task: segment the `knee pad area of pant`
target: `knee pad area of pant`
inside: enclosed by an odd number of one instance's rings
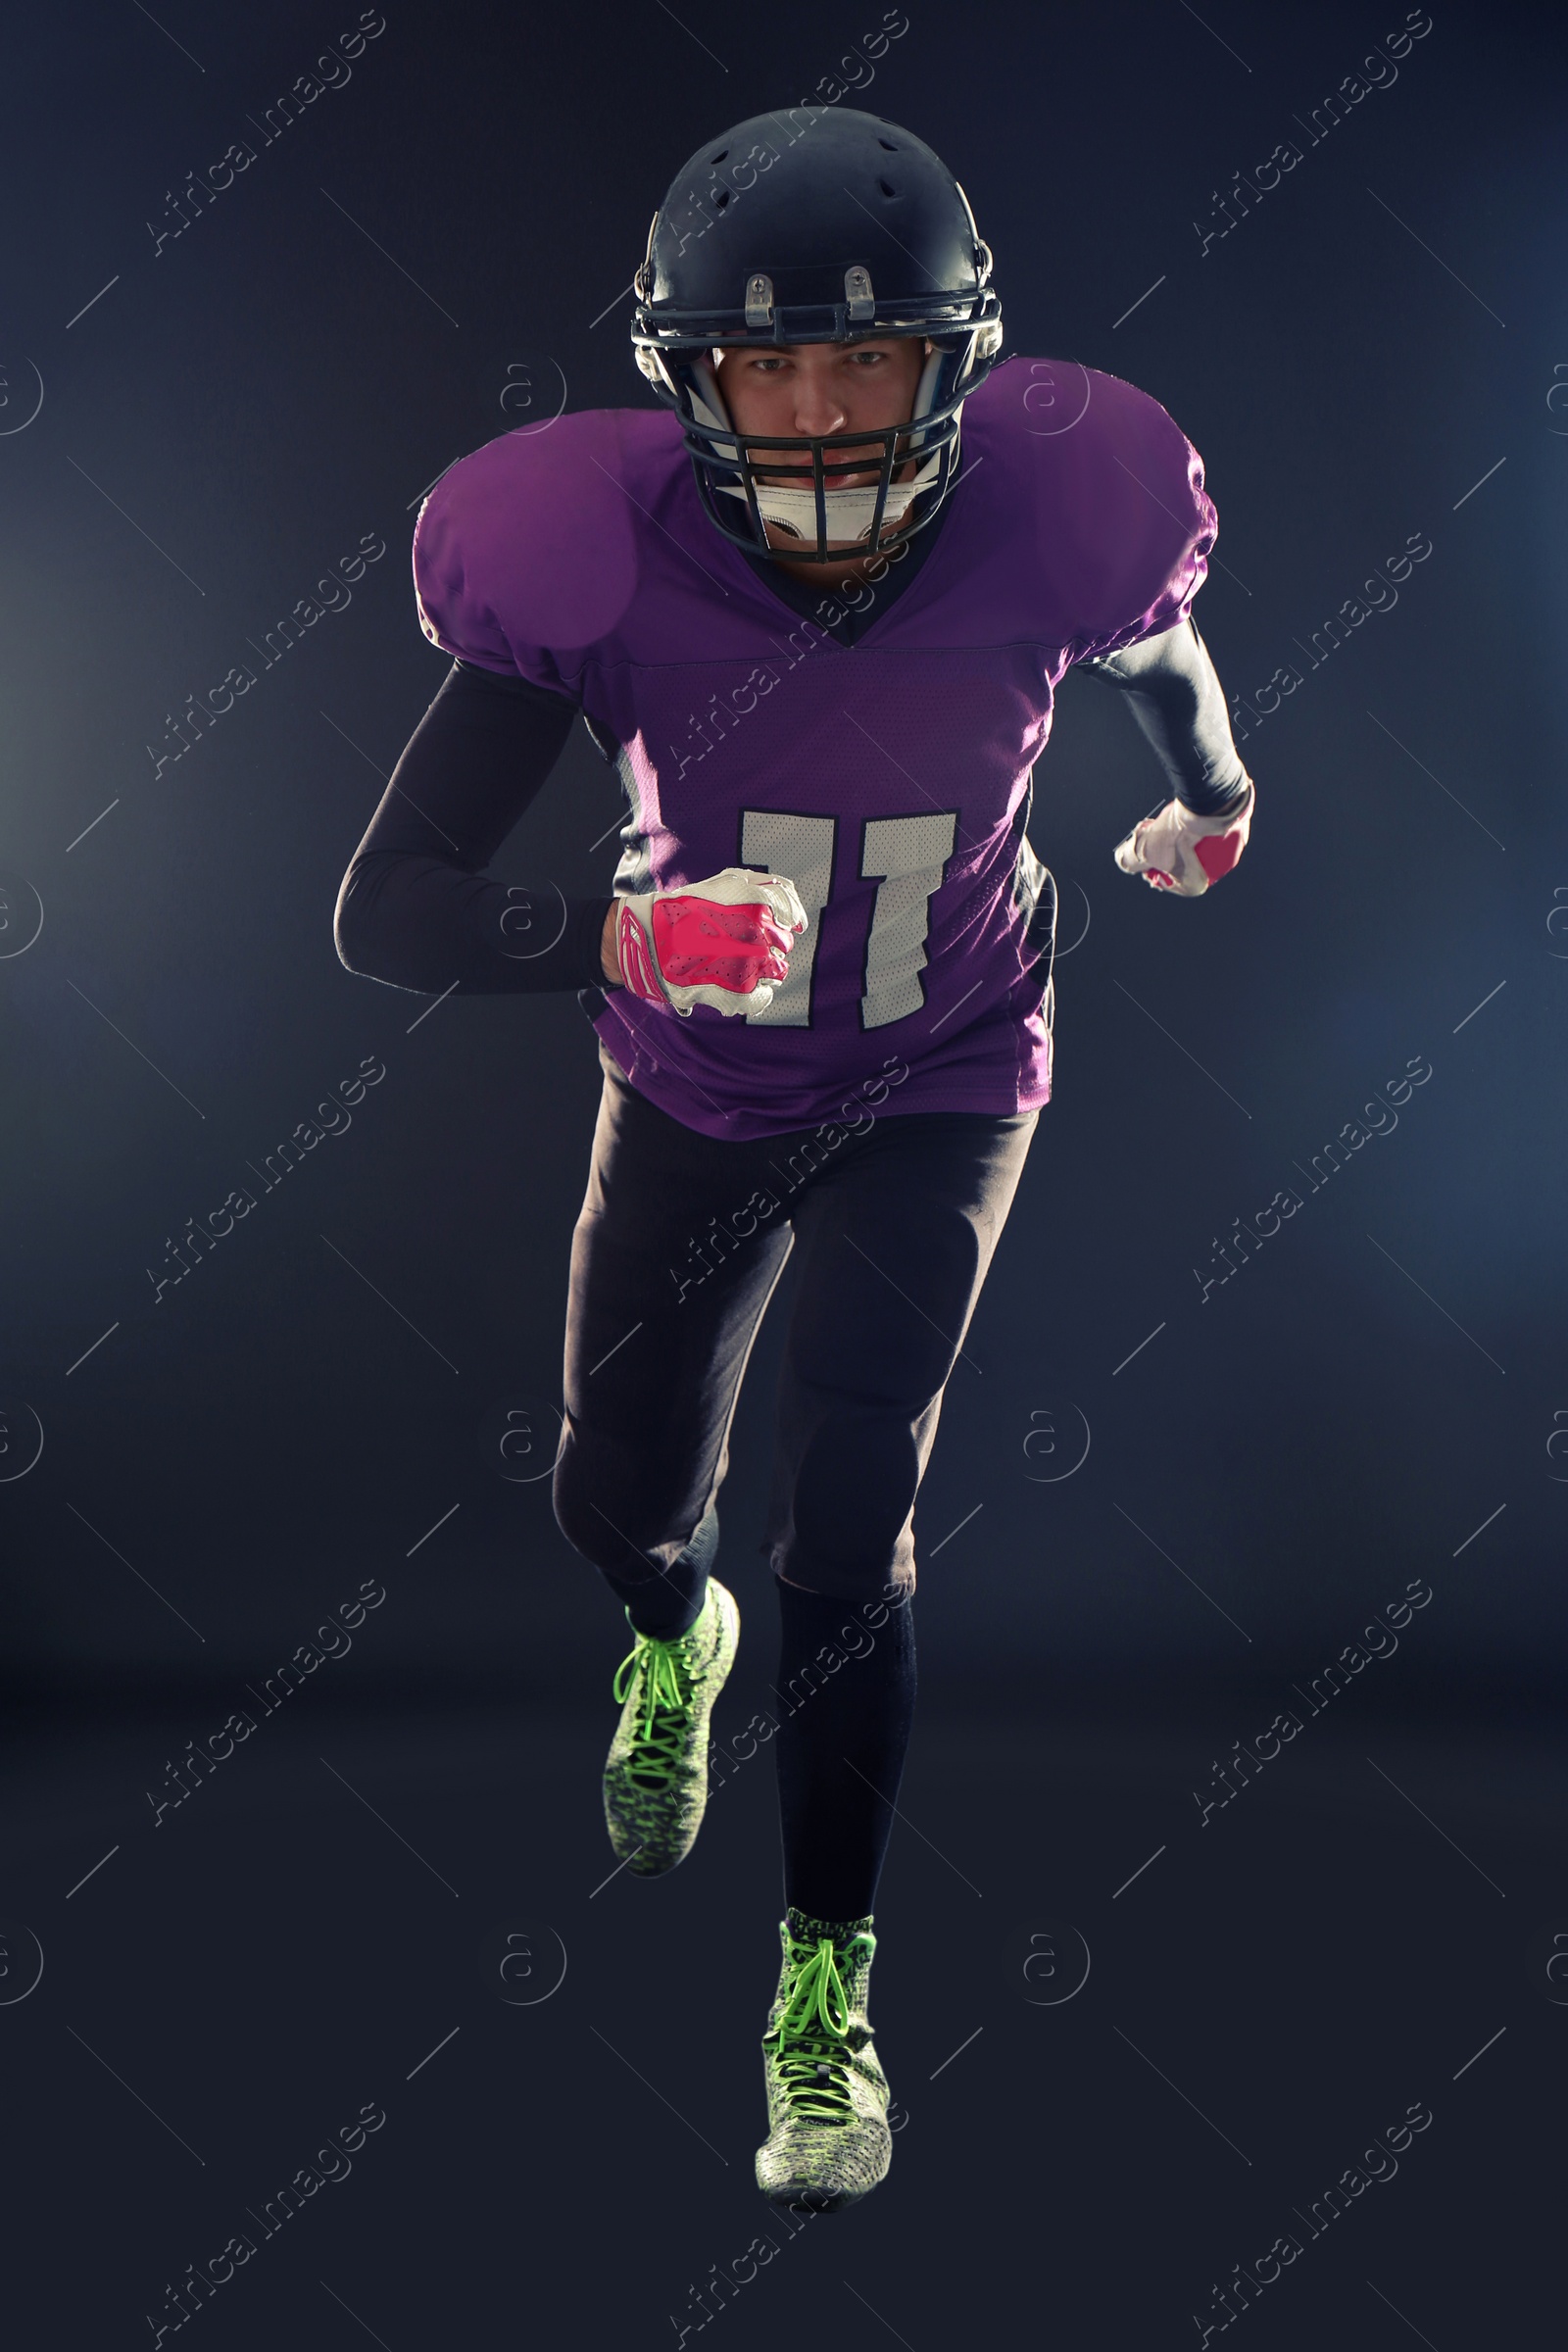
[[[569,1432],[556,1466],[551,1495],[557,1524],[568,1544],[595,1566],[614,1572],[640,1562],[652,1572],[686,1561],[705,1574],[717,1550],[718,1519],[712,1506],[692,1526],[692,1506],[684,1496],[659,1494],[644,1463],[629,1461],[624,1448]]]

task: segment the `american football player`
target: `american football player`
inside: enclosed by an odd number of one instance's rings
[[[710,1788],[710,1714],[737,1651],[738,1604],[714,1572],[729,1426],[759,1324],[789,1258],[795,1262],[764,1551],[781,1609],[776,1709],[746,1736],[776,1752],[783,1848],[782,1969],[762,2042],[769,2125],[757,2175],[767,2198],[830,2211],[863,2198],[889,2168],[889,2091],[868,2020],[873,1906],[914,1707],[915,1502],[953,1372],[1051,1086],[1054,884],[1028,839],[1032,776],[1067,671],[1083,667],[1127,693],[1171,796],[1121,841],[1115,863],[1166,897],[1202,897],[1245,849],[1254,799],[1192,609],[1217,529],[1199,457],[1162,406],[1123,380],[1075,364],[1000,357],[1004,332],[992,261],[961,186],[927,145],[893,122],[839,107],[804,107],[744,122],[693,155],[659,207],[636,281],[631,343],[654,401],[503,435],[453,466],[424,501],[413,544],[420,627],[453,662],[348,869],[336,912],[339,953],[350,969],[433,995],[574,988],[598,1035],[603,1092],[570,1268],[557,1520],[623,1605],[634,1642],[613,1682],[620,1712],[603,1781],[610,1844],[633,1877],[666,1873],[692,1850]],[[627,799],[614,877],[591,899],[495,881],[485,866],[540,790],[579,713]]]

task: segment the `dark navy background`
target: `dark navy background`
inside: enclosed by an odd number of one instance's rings
[[[186,2264],[203,2263],[368,2100],[388,2123],[188,2324],[212,2346],[672,2341],[768,2217],[749,2185],[778,1876],[768,1761],[742,1770],[673,1881],[608,1886],[597,1785],[624,1630],[551,1518],[549,1469],[567,1260],[600,1082],[591,1031],[571,997],[427,1004],[345,973],[330,938],[337,881],[446,663],[417,632],[408,552],[420,493],[460,454],[566,407],[641,406],[625,290],[667,178],[705,136],[813,93],[883,12],[387,10],[333,18],[290,1],[259,18],[171,5],[9,24],[0,501],[7,1088],[0,1607],[7,1724],[1,2000],[18,2344],[152,2341]],[[785,2246],[707,2323],[738,2344],[993,2341],[1021,2324],[1074,2347],[1198,2341],[1227,2277],[1295,2228],[1304,2252],[1243,2317],[1256,2346],[1523,2343],[1537,2324],[1567,2025],[1546,1973],[1562,1891],[1561,1561],[1568,1470],[1560,1199],[1568,921],[1560,661],[1568,430],[1562,39],[1545,11],[1440,6],[1388,81],[1315,138],[1311,115],[1405,12],[921,5],[849,99],[917,131],[958,173],[994,252],[1011,349],[1112,369],[1159,397],[1203,453],[1222,535],[1197,616],[1232,697],[1259,806],[1242,868],[1200,905],[1157,900],[1109,861],[1161,779],[1118,696],[1068,681],[1030,829],[1062,894],[1055,1091],[950,1396],[920,1509],[922,1713],[879,1913],[878,2041],[909,2124],[874,2204]],[[719,1732],[763,1703],[774,1630],[759,1541],[785,1285],[751,1366],[721,1516],[749,1639]],[[609,886],[619,791],[581,732],[498,871],[581,892]],[[368,1581],[386,1593],[337,1656],[155,1829],[146,1792]],[[1415,2100],[1435,2122],[1318,2241],[1300,2212]],[[1047,1922],[1088,1939],[1091,1979],[1066,2005],[1023,2001],[1015,1936]],[[480,1943],[520,1922],[568,1968],[548,2005],[507,2006]],[[1414,1580],[1432,1599],[1318,1716],[1300,1693]],[[1327,1183],[1302,1171],[1414,1056],[1432,1075]],[[263,1191],[266,1155],[368,1064],[385,1072],[286,1179]],[[1417,535],[1432,553],[1315,666],[1312,635]],[[1292,1706],[1301,1734],[1205,1823],[1217,1766]],[[171,1245],[241,1186],[257,1206],[155,1301]],[[244,662],[257,683],[176,760],[179,713]],[[266,111],[342,35],[340,80],[269,139]],[[1288,140],[1301,159],[1223,235],[1222,192]],[[1227,1281],[1219,1248],[1286,1187],[1302,1204]],[[267,637],[302,598],[335,603],[283,654]],[[239,140],[256,159],[218,193],[179,200]]]

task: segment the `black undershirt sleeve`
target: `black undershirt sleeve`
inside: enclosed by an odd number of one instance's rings
[[[1128,695],[1137,722],[1158,757],[1178,800],[1193,812],[1206,816],[1222,813],[1243,798],[1250,780],[1233,743],[1224,692],[1206,648],[1190,616],[1184,623],[1107,657],[1084,662],[1080,667],[1117,686]]]
[[[351,971],[400,987],[430,993],[508,993],[605,987],[599,942],[612,896],[566,900],[555,885],[533,888],[493,881],[482,870],[538,795],[565,744],[579,705],[524,681],[457,661],[398,761],[388,787],[344,878],[336,907],[335,936],[340,958]]]

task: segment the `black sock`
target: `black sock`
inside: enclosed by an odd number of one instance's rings
[[[701,1613],[706,1596],[707,1571],[679,1565],[652,1584],[621,1594],[631,1626],[638,1634],[662,1640],[674,1640],[688,1632]]]
[[[884,1626],[872,1632],[858,1605],[815,1594],[775,1579],[780,1599],[779,1726],[776,1740],[786,1904],[819,1921],[849,1922],[871,1913],[913,1716],[916,1681],[911,1602],[890,1608]]]
[[[710,1508],[690,1541],[667,1569],[659,1568],[650,1576],[633,1584],[610,1574],[607,1578],[624,1603],[634,1631],[661,1640],[675,1640],[690,1630],[704,1607],[710,1571],[717,1548],[719,1531],[716,1510]]]

